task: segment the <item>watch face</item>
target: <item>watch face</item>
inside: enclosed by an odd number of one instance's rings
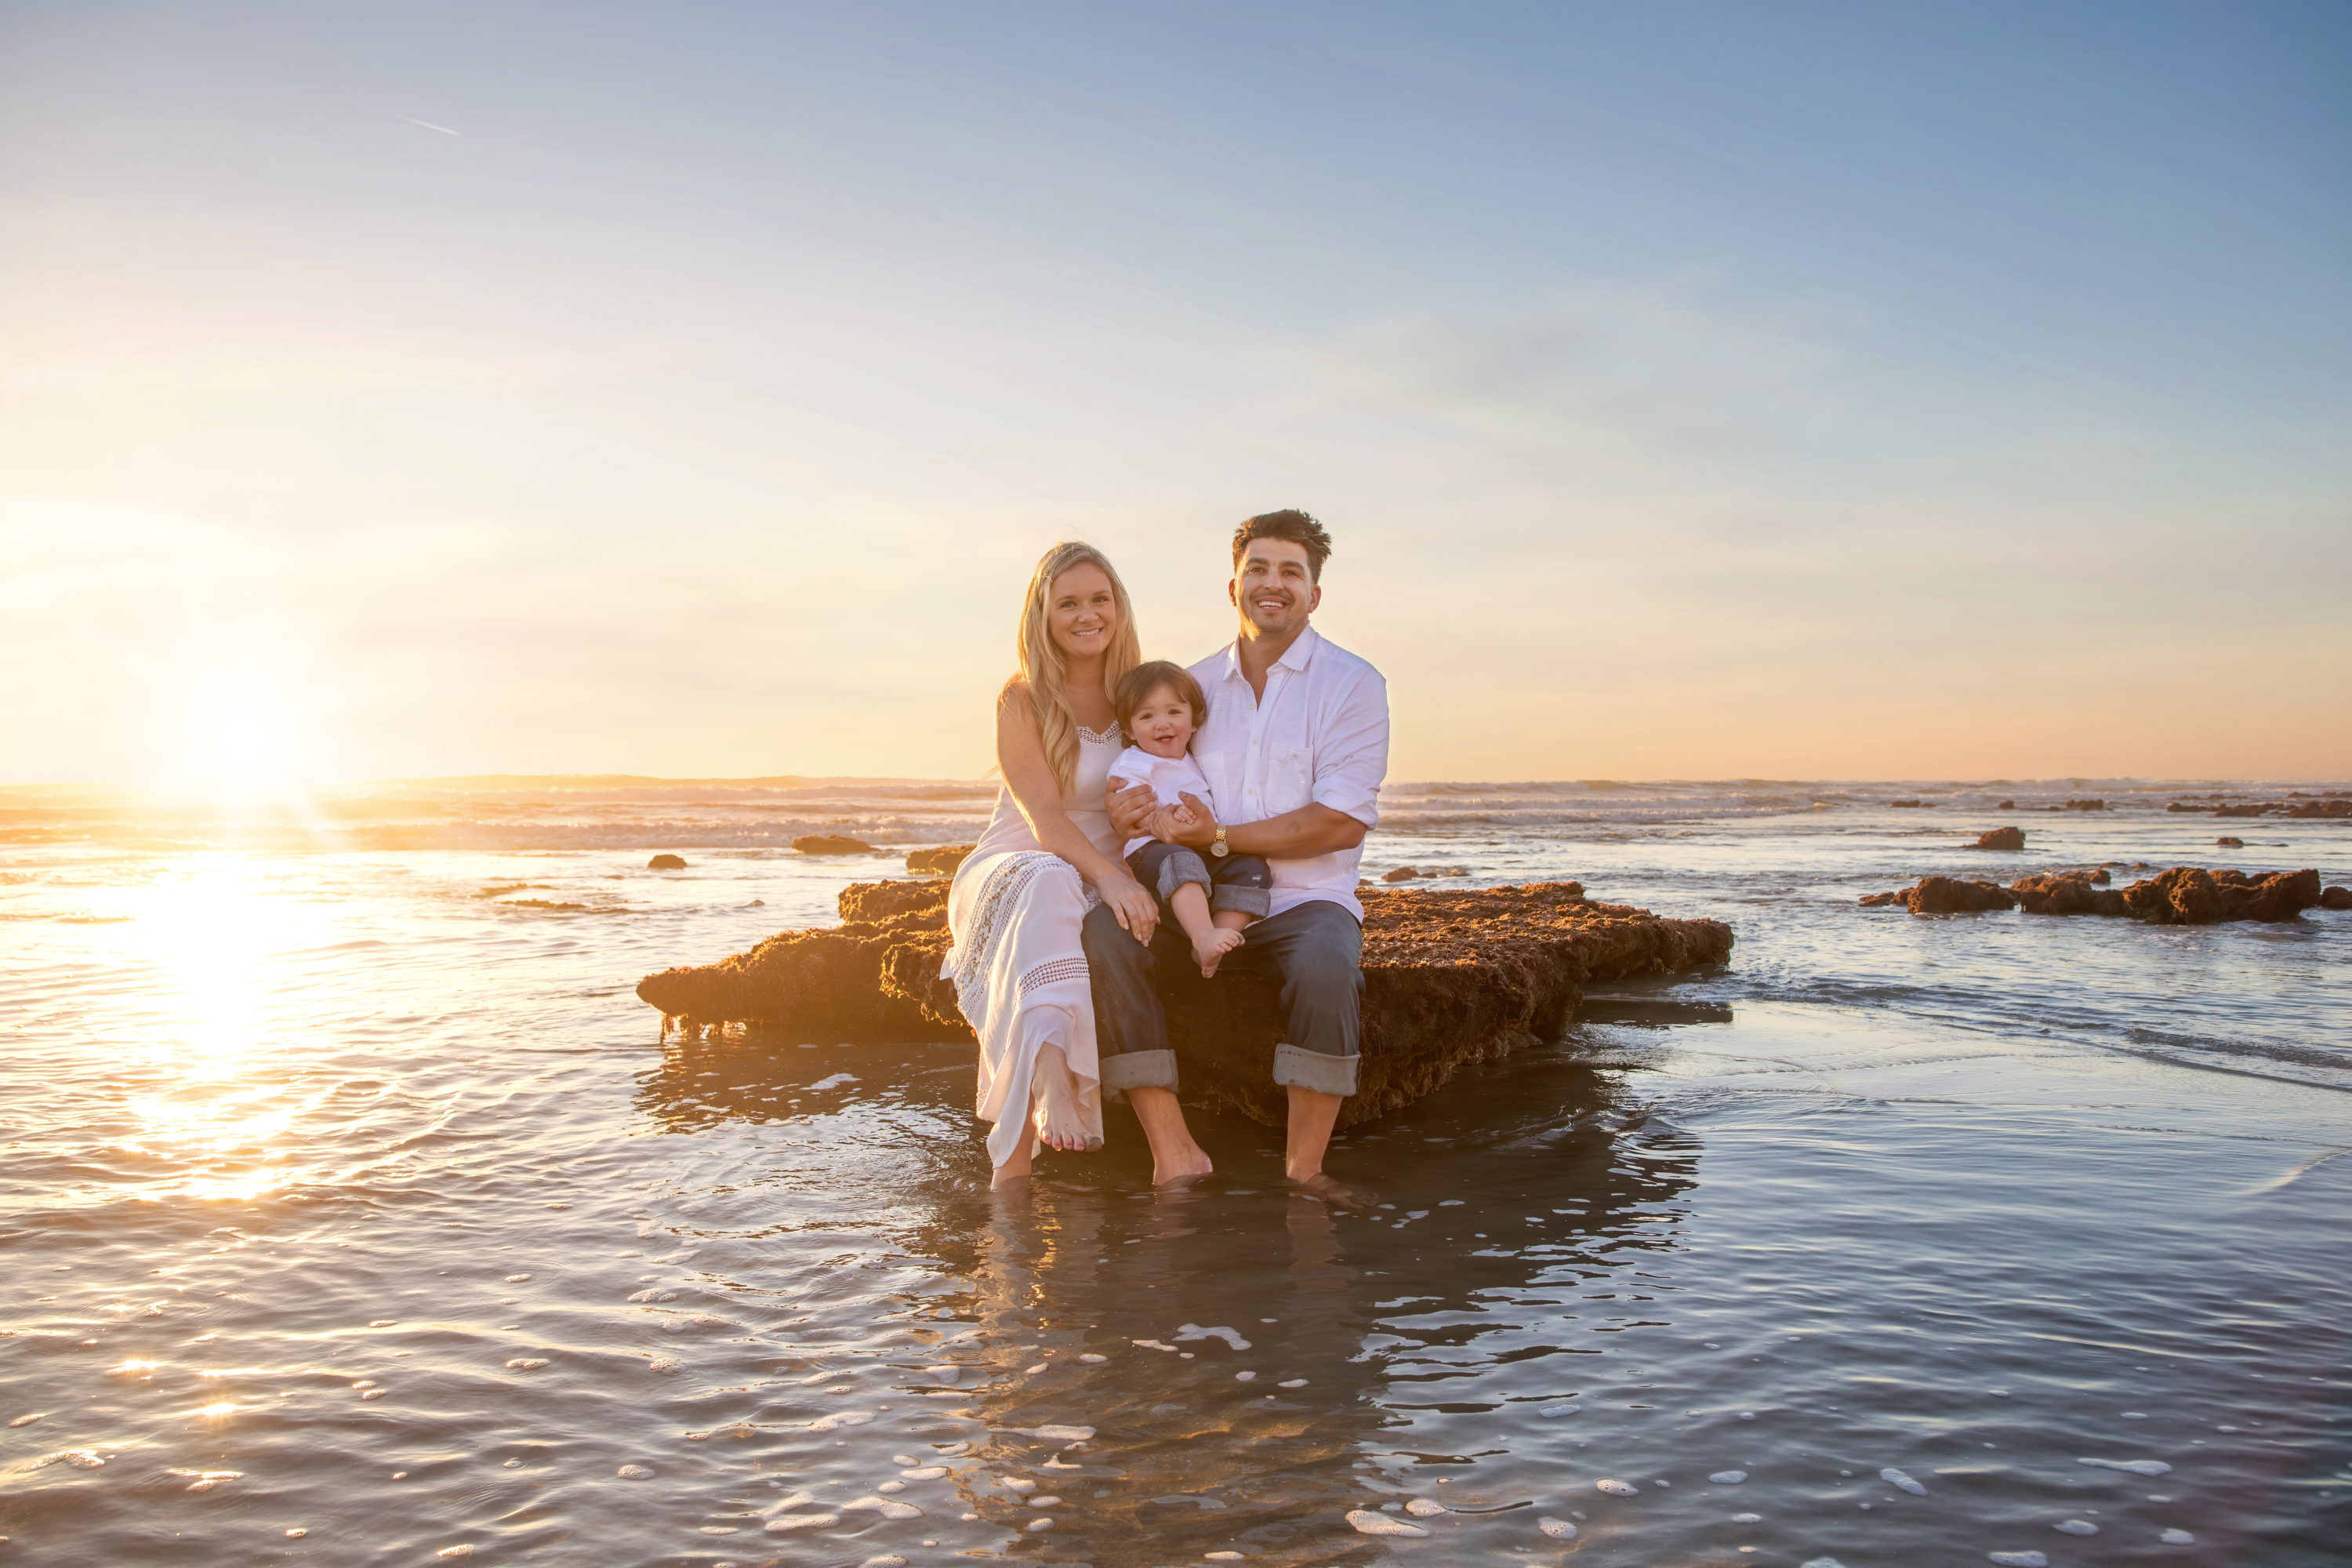
[[[1212,845],[1212,854],[1217,858],[1223,858],[1229,855],[1230,851],[1228,845],[1224,841],[1219,840]]]

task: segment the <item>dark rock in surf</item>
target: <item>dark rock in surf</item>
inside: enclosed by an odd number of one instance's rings
[[[1931,808],[1931,803],[1913,798],[1891,800],[1888,804],[1891,808]]]
[[[687,868],[687,862],[679,856],[670,853],[661,853],[652,857],[648,862],[648,869],[682,869]]]
[[[796,852],[814,856],[836,856],[877,853],[874,847],[857,838],[831,835],[817,835],[794,838],[791,846]]]
[[[2105,872],[2073,872],[2022,878],[2011,883],[2010,889],[2025,912],[2048,915],[2093,915],[2120,917],[2128,912],[2121,892],[2096,885],[2106,880]]]
[[[1422,874],[1416,868],[1410,866],[1401,866],[1383,874],[1381,879],[1383,883],[1397,883],[1418,879]]]
[[[1734,942],[1730,928],[1716,921],[1662,920],[1638,909],[1591,902],[1575,882],[1455,892],[1370,889],[1365,894],[1362,1064],[1359,1089],[1340,1112],[1343,1127],[1381,1115],[1427,1096],[1466,1067],[1564,1031],[1585,984],[1649,973],[1680,973],[1727,961]],[[879,1042],[971,1037],[939,966],[950,944],[945,921],[946,881],[855,885],[842,894],[843,926],[781,934],[730,960],[646,976],[637,994],[687,1028],[749,1023],[788,1038]],[[1161,976],[1173,1047],[1183,1060],[1186,1099],[1282,1125],[1286,1098],[1265,1072],[1282,1031],[1278,988],[1263,977],[1229,973],[1209,982],[1182,965]]]
[[[1927,877],[1908,890],[1903,901],[1914,915],[1978,912],[2015,908],[2016,899],[1997,884],[1979,880],[1967,880],[1940,877]]]
[[[1972,847],[1979,849],[2017,851],[2025,848],[2025,835],[2022,830],[2012,826],[2004,826],[1990,830],[1982,834]]]
[[[971,843],[910,851],[906,858],[906,868],[913,874],[951,877],[977,846]]]
[[[1995,809],[2005,810],[2012,810],[2016,808],[2014,800],[2006,799],[1998,803]]]
[[[2233,836],[2225,836],[2218,837],[2215,841],[2217,847],[2242,847],[2245,845],[2243,839]]]
[[[2323,889],[2318,906],[2330,910],[2352,910],[2352,888],[2331,885]]]
[[[2107,803],[2102,798],[2085,798],[2084,799],[2071,799],[2064,803],[2063,809],[2069,811],[2105,811],[2109,809]]]
[[[2276,921],[2290,920],[2321,901],[2321,886],[2316,869],[2274,873],[2256,879],[2235,870],[2209,871],[2201,868],[2178,867],[2124,889],[2120,894],[2132,916],[2156,924],[2205,924],[2244,920]]]
[[[2297,820],[2352,820],[2352,799],[2332,798],[2328,799],[2309,799],[2284,807],[2280,814],[2285,817]]]

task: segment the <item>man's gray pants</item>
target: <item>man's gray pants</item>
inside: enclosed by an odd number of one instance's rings
[[[1279,983],[1286,1026],[1272,1064],[1273,1082],[1345,1097],[1357,1090],[1361,991],[1361,927],[1346,908],[1318,899],[1246,927],[1244,943],[1223,959],[1217,974],[1264,973]],[[1149,947],[1135,941],[1107,904],[1089,911],[1081,929],[1096,1015],[1102,1089],[1117,1097],[1132,1088],[1178,1089],[1178,1072],[1158,984],[1160,964],[1192,965],[1191,942],[1175,921],[1162,919]]]

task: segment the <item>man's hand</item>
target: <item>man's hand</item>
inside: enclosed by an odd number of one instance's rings
[[[1123,841],[1150,833],[1150,821],[1155,808],[1156,799],[1152,786],[1147,782],[1134,784],[1123,789],[1112,788],[1107,792],[1106,807],[1117,836]]]
[[[1182,792],[1180,796],[1182,805],[1189,813],[1191,821],[1171,817],[1171,826],[1175,829],[1171,840],[1196,848],[1205,848],[1213,843],[1217,823],[1208,804],[1188,792]]]

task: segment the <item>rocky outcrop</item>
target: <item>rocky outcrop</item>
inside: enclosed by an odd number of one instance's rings
[[[2120,891],[2097,885],[2107,879],[2104,870],[2095,875],[2080,871],[2023,878],[2011,884],[2011,890],[2024,911],[2034,914],[2123,916],[2128,912]]]
[[[1342,1109],[1341,1126],[1385,1114],[1434,1091],[1465,1067],[1560,1034],[1588,984],[1688,970],[1727,961],[1734,935],[1721,921],[1659,919],[1642,910],[1591,901],[1574,882],[1455,892],[1365,890],[1363,1038],[1359,1091]],[[945,881],[856,884],[842,894],[843,926],[782,934],[719,964],[669,970],[641,982],[638,996],[689,1029],[721,1023],[751,1023],[794,1038],[870,1042],[970,1037],[950,984],[938,976],[950,941],[944,921]],[[1267,1074],[1283,1015],[1273,982],[1231,972],[1209,982],[1181,964],[1161,976],[1172,1045],[1182,1061],[1186,1100],[1236,1110],[1272,1126],[1283,1122],[1286,1099]]]
[[[2011,810],[2016,809],[2014,799],[2004,799],[1997,804],[1995,809],[2005,810]]]
[[[873,846],[854,837],[832,835],[817,835],[797,837],[792,841],[792,847],[796,851],[806,855],[829,856],[877,853]]]
[[[2069,811],[2105,811],[2109,809],[2107,803],[2102,798],[2083,798],[2081,799],[2070,799],[2064,803],[2063,809]]]
[[[2322,889],[2315,868],[2275,873],[2257,879],[2233,870],[2209,871],[2200,868],[2178,867],[2124,889],[2120,895],[2133,917],[2157,924],[2205,924],[2244,920],[2274,921],[2289,920],[2319,902]]]
[[[1939,876],[1925,878],[1911,889],[1864,897],[1860,901],[1864,907],[1901,906],[1918,915],[1970,912],[2014,908],[2018,900],[1996,883],[1979,880],[1962,880]]]
[[[2217,847],[2244,847],[2244,842],[2242,838],[2232,836],[2219,837],[2215,841]]]
[[[2318,906],[2330,910],[2352,910],[2352,888],[2332,885],[2323,889]]]
[[[972,844],[963,844],[909,851],[906,858],[907,870],[917,875],[952,876],[977,846]]]
[[[2105,870],[2064,872],[2021,878],[2005,889],[1991,883],[1930,876],[1908,889],[1863,897],[1864,907],[1902,906],[1917,914],[1969,912],[2021,907],[2028,913],[2128,917],[2157,924],[2205,924],[2247,920],[2283,921],[2324,900],[2315,869],[2275,873],[2257,879],[2237,871],[2179,867],[2118,890],[2099,886],[2107,880]]]
[[[2025,847],[2026,837],[2022,830],[2012,826],[2004,826],[1987,831],[1980,836],[1972,847],[1990,850],[2021,851]]]
[[[648,861],[648,869],[682,869],[687,868],[687,862],[680,857],[672,853],[662,853],[654,855]]]

